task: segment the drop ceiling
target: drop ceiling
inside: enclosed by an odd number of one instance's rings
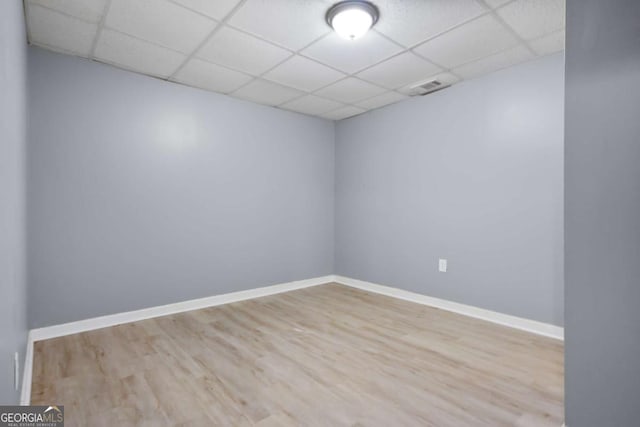
[[[324,21],[325,12],[336,1],[330,0],[25,0],[29,42],[47,49],[92,59],[125,69],[267,105],[333,120],[339,120],[406,99],[412,85],[436,78],[449,85],[564,49],[565,0],[373,0],[380,11],[380,19],[372,31],[359,40],[347,41],[336,36]]]

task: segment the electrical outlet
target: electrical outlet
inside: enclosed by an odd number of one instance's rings
[[[14,384],[15,390],[19,390],[19,373],[20,369],[19,364],[19,353],[15,351],[14,356]]]
[[[447,260],[445,259],[439,259],[438,262],[438,268],[439,272],[447,273]]]

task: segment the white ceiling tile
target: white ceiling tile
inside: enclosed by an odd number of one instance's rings
[[[85,22],[39,6],[32,5],[29,9],[29,15],[28,19],[30,26],[30,34],[32,43],[45,45],[55,49],[71,53],[82,56],[88,56],[90,52],[97,30],[97,25]]]
[[[351,77],[337,82],[316,92],[317,95],[327,98],[346,103],[353,103],[385,92],[387,90],[355,78]]]
[[[414,54],[410,52],[406,52],[362,72],[358,74],[359,77],[390,89],[394,89],[426,78],[441,71],[441,69]]]
[[[324,113],[319,116],[332,120],[340,120],[360,114],[367,111],[364,109],[352,106],[346,106],[326,113]]]
[[[94,23],[98,23],[100,20],[104,11],[107,0],[33,0],[29,0],[29,6],[35,5],[39,5],[56,10],[83,20]]]
[[[496,8],[500,7],[514,0],[485,0],[486,2],[490,7],[495,9]]]
[[[256,75],[263,73],[291,55],[289,51],[273,45],[255,37],[251,36],[229,27],[223,27],[198,51],[197,56],[201,58],[251,74]]]
[[[250,81],[252,77],[242,73],[197,59],[192,59],[174,76],[173,80],[193,86],[222,93],[230,93]]]
[[[462,66],[453,70],[457,74],[466,79],[472,78],[484,74],[504,68],[532,59],[535,56],[527,49],[521,45],[516,47]]]
[[[333,1],[323,0],[247,0],[245,4],[237,11],[229,21],[229,24],[276,43],[292,50],[299,50],[324,34],[329,33],[331,29],[326,23],[324,17],[327,9],[332,5]]]
[[[286,103],[280,106],[282,108],[306,114],[317,115],[324,113],[328,111],[337,109],[344,106],[344,105],[338,102],[313,95],[308,95]]]
[[[397,90],[400,92],[407,95],[411,95],[415,94],[415,90],[413,88],[418,85],[424,84],[431,81],[436,80],[445,86],[449,86],[457,83],[460,79],[456,76],[451,73],[447,72],[443,72],[436,75],[431,76],[423,81],[415,82]]]
[[[106,25],[111,28],[184,53],[191,53],[217,25],[215,21],[193,12],[166,0],[113,0],[106,21]]]
[[[388,0],[379,3],[380,19],[374,28],[407,47],[414,45],[475,17],[485,12],[486,8],[475,0]]]
[[[414,49],[415,52],[447,68],[453,68],[462,64],[481,58],[517,45],[519,40],[491,15],[486,15],[456,28],[421,45]]]
[[[244,99],[263,104],[276,106],[300,96],[304,94],[304,93],[292,88],[283,86],[270,82],[262,80],[254,80],[254,81],[236,91],[231,95]]]
[[[96,46],[94,56],[100,60],[118,65],[128,69],[156,76],[167,77],[173,73],[182,62],[186,59],[185,55],[176,52],[138,39],[127,35],[110,30],[104,29],[101,34]]]
[[[365,109],[369,110],[392,104],[403,100],[408,98],[400,93],[390,91],[374,97],[358,102],[356,105]]]
[[[173,2],[218,20],[223,19],[239,2],[239,0],[172,0]]]
[[[267,73],[264,77],[270,80],[305,91],[313,91],[327,85],[344,77],[344,74],[306,58],[296,55]]]
[[[305,49],[301,53],[312,58],[341,70],[347,73],[353,73],[376,63],[399,52],[403,49],[374,31],[370,31],[363,37],[353,41],[343,39],[333,32]]]
[[[565,32],[566,31],[562,30],[551,34],[534,40],[529,43],[530,45],[538,55],[545,55],[550,54],[564,50],[565,44]]]
[[[497,12],[505,21],[509,25],[522,37],[528,40],[533,39],[564,28],[565,24],[565,0],[518,0],[499,9]]]

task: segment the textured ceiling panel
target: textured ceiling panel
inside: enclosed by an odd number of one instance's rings
[[[198,57],[231,68],[254,75],[258,75],[272,68],[291,56],[290,52],[258,38],[228,27],[223,27],[198,51]]]
[[[433,61],[443,67],[452,68],[515,46],[519,43],[518,39],[491,15],[484,15],[478,19],[456,28],[415,48],[414,52]]]

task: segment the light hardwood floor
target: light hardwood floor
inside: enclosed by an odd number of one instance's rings
[[[42,341],[35,343],[32,404],[65,404],[66,426],[164,425],[197,426],[424,426],[453,427],[476,426],[561,427],[563,420],[563,346],[561,342],[456,314],[339,285],[329,284],[267,297],[158,318]]]

